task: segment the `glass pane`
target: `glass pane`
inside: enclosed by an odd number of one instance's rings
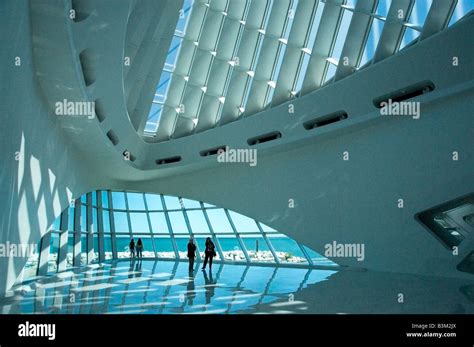
[[[81,203],[86,204],[87,204],[87,194],[83,194],[80,199],[81,199]]]
[[[411,42],[417,38],[420,34],[421,33],[413,29],[407,27],[406,29],[405,27],[405,32],[399,49],[401,50]]]
[[[175,238],[179,254],[180,259],[187,259],[187,246],[189,239],[189,237],[177,237]]]
[[[129,232],[127,216],[126,212],[114,212],[113,215],[114,215],[115,229],[115,230],[117,233],[124,232],[128,233]]]
[[[162,71],[161,77],[156,89],[155,94],[153,101],[153,102],[158,103],[164,103],[167,93],[171,78],[171,73],[167,71]]]
[[[158,103],[152,103],[150,111],[148,117],[146,125],[144,130],[147,132],[154,133],[156,132],[161,115],[163,107],[162,104]]]
[[[169,232],[164,212],[153,212],[149,214],[153,233],[169,233]]]
[[[69,268],[73,266],[74,239],[74,234],[71,232],[69,232],[68,237],[68,242],[67,261],[66,268]]]
[[[143,198],[143,194],[139,193],[129,193],[128,191],[127,196],[128,202],[128,206],[129,210],[145,210],[144,200]]]
[[[169,216],[173,233],[176,234],[189,234],[189,232],[187,228],[183,214],[180,210],[175,212],[169,212]]]
[[[193,200],[182,198],[183,203],[186,209],[187,208],[201,208],[199,201]]]
[[[244,254],[236,237],[229,237],[219,236],[218,239],[222,249],[223,255],[225,260],[230,261],[246,261]]]
[[[129,236],[127,235],[116,235],[117,257],[120,258],[129,258],[130,256],[129,244],[131,240]],[[134,238],[135,244],[138,238]]]
[[[182,38],[181,38],[177,36],[173,36],[173,37],[167,56],[165,64],[164,69],[172,72],[174,70],[179,51],[182,42]]]
[[[422,27],[425,21],[432,2],[432,0],[416,0],[415,5],[412,10],[410,15],[409,22],[418,26]]]
[[[51,233],[50,247],[48,259],[48,273],[57,271],[57,265],[59,246],[59,234],[57,233]]]
[[[328,69],[325,78],[325,82],[326,82],[332,78],[333,77],[334,77],[337,67],[336,69],[336,66],[330,63],[328,63]]]
[[[381,33],[383,29],[384,22],[375,18],[372,23],[371,27],[362,58],[359,66],[362,66],[372,59],[376,49]]]
[[[75,209],[70,207],[68,211],[69,211],[68,220],[68,230],[74,230],[74,211]]]
[[[337,60],[340,58],[345,41],[348,31],[352,17],[352,12],[348,11],[349,10],[344,10],[344,11],[342,19],[337,36],[337,37],[331,56]]]
[[[126,209],[125,202],[124,192],[112,192],[112,198],[113,208],[116,209]]]
[[[242,239],[249,255],[251,262],[276,262],[263,236],[259,235],[243,235]]]
[[[97,217],[98,209],[94,207],[92,210],[92,216],[93,220],[92,225],[92,232],[95,233],[98,231],[98,222]]]
[[[293,240],[282,234],[277,234],[275,235],[269,235],[268,237],[275,250],[277,255],[281,262],[290,263],[307,263],[306,259],[300,248],[297,243]]]
[[[148,210],[163,210],[163,208],[160,195],[154,194],[145,194],[147,203]]]
[[[102,205],[103,208],[109,208],[108,200],[108,196],[107,191],[101,191]]]
[[[91,193],[92,199],[92,204],[93,206],[97,206],[97,193],[98,192],[94,191]]]
[[[93,235],[93,250],[94,248],[93,255],[93,259],[91,259],[91,262],[95,263],[99,261],[99,250],[98,239],[98,235],[97,233]]]
[[[86,206],[82,205],[81,206],[81,231],[87,231],[87,210]]]
[[[170,210],[181,209],[181,205],[179,201],[178,197],[172,196],[166,196],[165,194],[164,198],[166,207],[166,209]]]
[[[180,10],[178,22],[175,31],[175,35],[182,36],[184,36],[187,25],[191,12],[192,8],[193,0],[185,0],[183,4],[183,6],[181,10]]]
[[[110,225],[110,212],[107,210],[103,210],[103,229],[104,233],[109,233],[111,232]]]
[[[149,231],[149,227],[147,217],[145,212],[137,213],[130,213],[130,217],[131,223],[132,233],[140,233],[144,232],[148,233]]]
[[[39,254],[41,241],[32,249],[28,259],[22,271],[22,280],[24,280],[28,279],[37,275],[38,264],[39,260]]]
[[[229,213],[236,229],[238,233],[251,233],[260,232],[256,223],[255,220],[235,212],[231,211],[229,211]]]
[[[262,228],[263,231],[266,232],[276,232],[276,230],[262,223],[259,223]]]
[[[175,258],[175,254],[173,248],[172,242],[170,237],[159,237],[155,236],[154,238],[156,253],[157,251],[157,257],[160,258]]]
[[[56,230],[60,230],[60,227],[61,215],[57,217],[51,226],[51,228],[49,229]]]
[[[357,0],[346,0],[345,4],[347,4],[345,5],[353,9],[355,8],[355,5]]]
[[[381,16],[386,17],[391,4],[391,0],[381,0],[380,2],[379,0],[375,13]]]
[[[87,240],[87,235],[83,233],[81,235],[81,262],[80,260],[81,266],[83,266],[87,264],[87,245],[88,247]]]
[[[111,235],[109,234],[105,234],[104,237],[104,247],[105,257],[107,260],[112,258],[112,242]]]
[[[195,233],[204,233],[208,234],[210,233],[208,225],[206,221],[202,210],[197,210],[195,211],[187,211],[188,218],[191,226],[192,231],[193,235]]]
[[[207,210],[207,213],[210,220],[210,222],[215,233],[233,233],[233,230],[223,209],[214,209],[212,210]]]
[[[469,12],[474,9],[474,1],[470,0],[458,0],[457,4],[453,13],[451,19],[449,23],[449,26],[453,25],[456,22]]]

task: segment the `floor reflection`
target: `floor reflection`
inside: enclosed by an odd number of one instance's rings
[[[345,314],[384,313],[474,313],[474,281],[467,279],[445,278],[369,271],[355,271],[348,269],[338,271],[302,268],[293,268],[247,265],[215,264],[213,271],[201,271],[197,263],[195,271],[189,272],[187,262],[180,262],[145,260],[141,262],[123,260],[99,265],[94,265],[64,272],[48,277],[38,277],[17,285],[0,300],[0,313],[91,314],[194,314],[235,313],[258,314],[282,314],[337,313]]]
[[[249,310],[253,307],[285,299],[307,286],[327,279],[337,271],[300,268],[286,268],[221,264],[215,264],[213,271],[200,271],[197,263],[195,271],[189,272],[187,262],[147,261],[119,261],[85,267],[64,272],[51,276],[31,279],[12,288],[0,302],[0,313],[88,314],[183,314],[237,313]]]

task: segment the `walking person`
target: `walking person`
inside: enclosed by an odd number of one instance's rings
[[[133,238],[132,238],[129,244],[130,256],[132,258],[136,257],[135,256],[135,243]]]
[[[212,270],[212,261],[214,256],[216,256],[215,247],[214,243],[212,242],[210,237],[207,237],[205,244],[205,258],[202,270],[205,270],[207,264],[209,261],[209,270]]]
[[[194,263],[196,252],[196,246],[194,243],[194,242],[193,238],[190,238],[187,247],[187,256],[189,260],[189,273],[192,273],[194,268]]]
[[[139,238],[136,245],[137,251],[137,257],[141,259],[142,258],[143,244],[141,238]]]

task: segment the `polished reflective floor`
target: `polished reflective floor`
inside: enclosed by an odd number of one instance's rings
[[[235,313],[258,314],[266,313],[279,314],[337,313],[343,314],[378,313],[474,313],[474,280],[469,280],[364,271],[274,267],[269,266],[214,264],[212,271],[201,271],[196,263],[195,271],[189,274],[187,262],[145,260],[141,262],[124,260],[78,268],[49,276],[33,278],[15,286],[0,301],[0,312],[4,314],[14,313],[41,314],[215,314]]]
[[[218,313],[236,313],[248,310],[257,305],[270,303],[280,300],[293,301],[293,294],[311,284],[327,279],[337,271],[308,269],[214,264],[212,271],[201,271],[197,263],[194,272],[188,273],[188,262],[155,261],[145,260],[141,262],[125,260],[85,267],[45,277],[37,277],[16,286],[0,302],[0,312],[5,313],[89,314],[103,313],[114,314],[162,314],[197,313],[201,314]],[[302,306],[297,309],[303,311],[307,308]]]

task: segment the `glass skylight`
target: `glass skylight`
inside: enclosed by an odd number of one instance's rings
[[[389,14],[394,15],[398,2],[389,0],[378,0],[372,10],[367,10],[356,0],[346,0],[341,3],[324,0],[309,2],[294,0],[245,0],[239,1],[185,0],[167,56],[149,113],[144,135],[155,137],[155,141],[164,141],[202,131],[237,120],[312,91],[347,75],[372,63]],[[395,53],[413,43],[419,38],[430,11],[432,0],[416,0],[411,8],[407,10],[405,20],[399,20],[401,39],[398,47],[392,47]],[[353,59],[349,72],[343,70],[345,40],[356,32],[361,44]],[[449,21],[450,26],[474,8],[474,2],[470,0],[459,0]],[[354,17],[368,17],[366,28],[351,29]],[[330,34],[332,42],[325,39]],[[376,61],[386,58],[383,54]]]

